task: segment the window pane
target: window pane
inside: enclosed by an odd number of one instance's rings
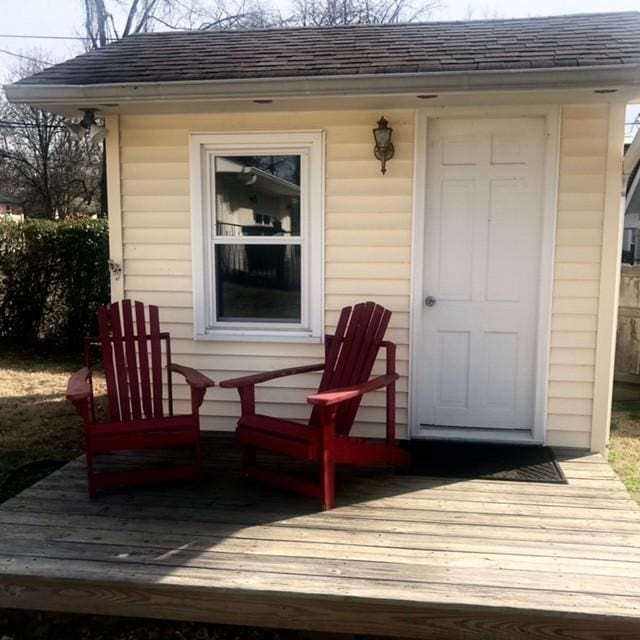
[[[297,323],[301,322],[300,245],[251,245],[215,245],[217,322],[250,322]]]
[[[279,156],[232,156],[215,158],[216,206],[216,231],[218,236],[300,236],[300,176],[301,158],[297,155],[281,155]]]

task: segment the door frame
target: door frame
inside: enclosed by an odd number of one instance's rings
[[[530,437],[523,437],[508,430],[501,430],[500,435],[487,428],[484,437],[478,429],[473,440],[502,441],[517,441],[534,444],[546,442],[552,304],[560,148],[560,105],[483,106],[426,108],[417,110],[415,116],[414,173],[412,237],[409,372],[409,438],[429,438],[420,427],[418,409],[420,353],[414,346],[419,343],[422,328],[424,287],[423,279],[424,253],[424,235],[426,214],[427,154],[428,147],[429,121],[434,119],[463,118],[475,119],[494,118],[544,117],[545,123],[545,141],[543,171],[543,218],[542,222],[540,276],[538,289],[539,311],[537,334],[534,421]],[[442,428],[435,437],[446,437],[447,428]]]

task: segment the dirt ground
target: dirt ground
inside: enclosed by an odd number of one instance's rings
[[[102,616],[86,616],[50,613],[28,612],[0,609],[0,640],[309,640],[310,636],[294,631],[263,629],[251,627],[239,627],[188,622],[158,621]],[[324,638],[338,638],[326,634]],[[319,640],[320,636],[316,635],[314,640]]]

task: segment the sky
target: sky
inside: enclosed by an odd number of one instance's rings
[[[8,80],[17,58],[7,52],[47,58],[47,60],[60,61],[83,52],[82,43],[78,41],[29,38],[25,36],[38,36],[77,37],[82,35],[82,0],[0,0],[0,84]],[[495,17],[503,18],[590,12],[640,10],[640,0],[441,0],[441,7],[432,15],[433,19],[442,20]],[[274,4],[283,10],[287,8],[288,0],[274,0]],[[18,38],[11,38],[6,35],[24,36]]]

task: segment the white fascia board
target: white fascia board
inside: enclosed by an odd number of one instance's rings
[[[438,92],[567,89],[640,87],[640,65],[606,65],[594,67],[573,67],[538,70],[529,69],[502,71],[440,72],[402,74],[390,74],[259,79],[243,79],[148,83],[73,85],[13,84],[3,87],[9,102],[36,104],[71,104],[82,106],[98,102],[136,102],[220,100],[321,96],[362,96]]]

